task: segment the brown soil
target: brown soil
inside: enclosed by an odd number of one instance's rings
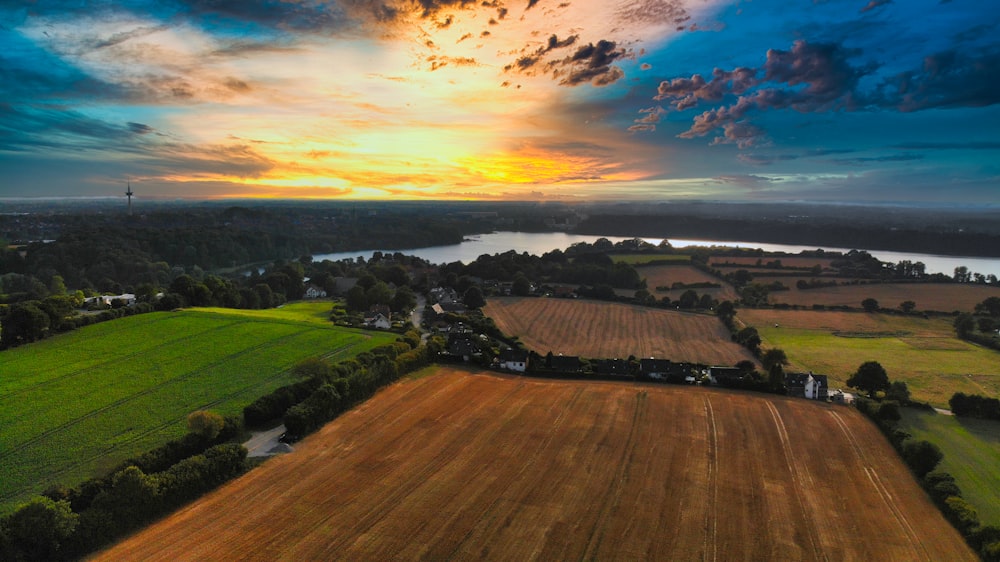
[[[855,410],[801,400],[687,387],[569,381],[545,381],[441,369],[436,375],[397,383],[302,442],[294,454],[279,457],[97,556],[98,560],[567,560],[976,560],[975,556],[936,510],[878,431]]]
[[[728,330],[716,317],[712,316],[606,302],[552,298],[511,298],[490,298],[484,311],[506,334],[517,334],[528,348],[544,355],[550,351],[556,354],[579,355],[591,358],[658,357],[672,360],[719,365],[732,365],[744,359],[753,360],[753,356],[744,348],[732,342]]]
[[[991,286],[967,284],[862,284],[803,290],[796,290],[793,283],[779,279],[793,290],[770,293],[771,303],[784,303],[808,306],[816,304],[848,306],[860,309],[862,300],[869,298],[875,298],[883,308],[898,308],[899,304],[908,300],[914,301],[918,310],[926,310],[947,312],[958,311],[973,311],[975,306],[991,296],[1000,296],[1000,290]]]

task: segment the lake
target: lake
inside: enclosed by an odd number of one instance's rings
[[[591,243],[602,237],[597,235],[584,235],[555,232],[535,233],[503,231],[469,236],[459,244],[402,250],[368,250],[313,255],[315,261],[353,259],[362,256],[367,260],[377,251],[390,254],[398,251],[408,255],[414,255],[436,264],[456,262],[469,263],[484,254],[502,253],[511,250],[538,255],[557,249],[563,250],[576,243],[582,242]],[[940,273],[952,275],[956,267],[965,266],[971,271],[987,275],[992,274],[1000,277],[1000,260],[993,258],[950,256],[876,250],[866,250],[881,261],[896,263],[903,260],[925,263],[927,273]],[[670,245],[678,248],[692,246],[721,246],[747,248],[757,248],[770,252],[785,252],[794,254],[806,250],[816,250],[848,252],[851,248],[823,247],[736,241],[691,240],[669,238]],[[627,240],[633,237],[603,236],[613,242]],[[659,245],[663,238],[642,238],[648,242]]]

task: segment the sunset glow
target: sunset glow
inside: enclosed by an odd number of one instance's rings
[[[1000,7],[991,2],[834,0],[794,3],[772,0],[592,0],[550,1],[384,0],[205,2],[200,0],[89,2],[53,0],[0,7],[4,102],[0,106],[0,197],[118,195],[129,177],[138,197],[267,197],[381,199],[644,199],[705,198],[735,200],[895,201],[982,204],[1000,201],[1000,73]]]

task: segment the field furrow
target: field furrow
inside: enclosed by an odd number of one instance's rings
[[[292,454],[277,458],[96,557],[100,560],[300,560],[304,559],[655,560],[732,560],[755,559],[842,560],[976,560],[958,534],[941,517],[874,426],[854,410],[791,399],[688,387],[596,382],[536,380],[440,368],[437,374],[399,382],[303,441]]]

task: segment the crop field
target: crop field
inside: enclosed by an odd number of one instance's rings
[[[923,560],[974,561],[976,557],[934,507],[877,429],[854,409],[794,399],[689,387],[570,381],[547,381],[441,369],[434,375],[400,381],[303,441],[292,454],[281,456],[98,555],[97,560],[654,560]]]
[[[110,321],[2,352],[0,370],[0,512],[8,510],[54,483],[71,485],[109,469],[128,458],[185,433],[187,414],[207,408],[225,415],[239,413],[244,406],[265,393],[292,380],[288,370],[303,359],[316,356],[349,357],[395,339],[393,335],[348,330],[315,321],[330,308],[330,303],[307,303],[269,311],[245,311],[225,309],[196,309],[167,313],[151,313]]]
[[[692,266],[674,265],[645,266],[637,268],[639,275],[647,280],[648,291],[659,299],[667,296],[676,301],[686,289],[663,291],[656,290],[657,287],[664,286],[669,287],[676,282],[687,284],[704,283],[710,283],[721,284],[720,288],[693,288],[700,295],[708,293],[716,300],[735,300],[739,297],[731,285]]]
[[[804,268],[811,268],[818,264],[824,269],[830,269],[833,258],[816,257],[794,256],[763,256],[759,258],[752,256],[742,256],[738,257],[730,256],[710,256],[709,263],[713,267],[717,267],[716,264],[756,265],[759,259],[762,265],[766,265],[769,262],[780,261],[783,267]],[[771,271],[782,271],[779,269],[775,269]]]
[[[907,284],[869,284],[849,285],[803,290],[794,289],[794,281],[789,282],[781,278],[775,278],[792,287],[790,291],[774,292],[770,294],[770,302],[807,306],[815,304],[846,306],[860,308],[862,300],[869,298],[875,298],[883,308],[898,308],[899,304],[907,300],[914,301],[918,310],[949,312],[956,311],[971,312],[977,304],[992,296],[1000,296],[1000,289],[993,286],[969,284],[935,284],[929,283]]]
[[[609,257],[616,262],[621,262],[636,266],[647,264],[654,262],[670,262],[685,263],[690,262],[691,256],[682,254],[609,254]]]
[[[878,361],[887,371],[891,380],[905,381],[915,399],[930,402],[936,406],[947,408],[947,401],[956,392],[1000,397],[1000,353],[960,340],[955,336],[951,317],[925,319],[914,316],[898,316],[857,312],[809,311],[787,311],[756,309],[740,309],[737,318],[744,323],[757,328],[764,342],[762,347],[776,347],[784,350],[792,363],[790,369],[814,372],[829,375],[831,388],[846,388],[846,381],[865,361]]]
[[[950,473],[955,479],[963,493],[963,497],[976,508],[984,525],[1000,526],[1000,422],[941,415],[931,412],[905,408],[900,410],[903,417],[900,428],[910,433],[917,439],[923,439],[938,445],[944,454],[944,459],[937,469]]]
[[[713,316],[606,302],[550,298],[506,298],[490,298],[484,311],[504,333],[517,335],[528,348],[543,355],[551,351],[555,354],[580,355],[591,358],[657,357],[679,362],[683,361],[717,365],[732,365],[744,359],[753,360],[753,356],[744,348],[732,342],[729,333],[723,324]]]

